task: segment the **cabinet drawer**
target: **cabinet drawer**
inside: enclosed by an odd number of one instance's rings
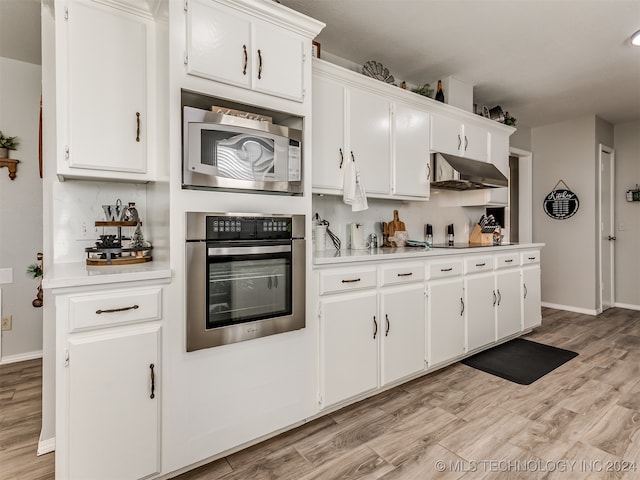
[[[357,290],[376,287],[376,267],[368,267],[370,268],[342,269],[334,271],[326,271],[320,272],[320,278],[319,283],[320,295]]]
[[[448,277],[450,276],[461,275],[463,271],[463,265],[461,260],[451,260],[444,262],[431,262],[427,264],[427,275],[429,279]]]
[[[161,319],[161,288],[149,288],[147,289],[123,290],[78,295],[74,295],[69,298],[69,332],[75,332],[84,330],[157,320]]]
[[[521,264],[523,265],[539,263],[540,261],[540,251],[534,250],[536,251],[530,251],[522,252],[521,255]]]
[[[485,256],[476,256],[464,259],[464,272],[465,274],[489,271],[493,270],[494,266],[494,261],[492,256],[489,255]]]
[[[496,264],[495,262],[496,269],[515,267],[520,265],[520,256],[519,252],[512,252],[514,253],[496,255]]]
[[[425,275],[424,263],[406,263],[408,264],[403,264],[384,266],[382,268],[382,285],[389,285],[409,283],[413,282],[424,281]]]

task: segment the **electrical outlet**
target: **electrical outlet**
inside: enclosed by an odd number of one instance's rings
[[[2,332],[3,331],[10,330],[12,329],[12,315],[2,316],[1,327]]]
[[[95,221],[91,220],[83,219],[78,219],[76,226],[76,241],[82,241],[95,240],[99,237],[98,227],[95,227]]]

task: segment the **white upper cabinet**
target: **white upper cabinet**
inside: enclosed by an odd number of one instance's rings
[[[391,140],[390,119],[390,101],[383,96],[356,89],[348,89],[349,103],[349,138],[350,142],[348,156],[345,151],[345,162],[354,160],[360,173],[362,182],[367,194],[374,193],[386,194],[390,193],[390,144]]]
[[[481,161],[487,161],[488,157],[488,131],[480,127],[464,122],[457,118],[440,114],[433,114],[431,121],[431,150],[438,152],[467,157],[473,159]]]
[[[253,67],[253,50],[251,42],[251,33],[252,27],[249,19],[239,11],[216,4],[210,0],[191,0],[188,5],[187,18],[187,48],[188,56],[187,71],[191,74],[247,88],[251,88],[251,83]]]
[[[313,188],[316,193],[342,194],[345,163],[353,161],[360,173],[362,183],[368,196],[379,198],[390,198],[422,200],[428,199],[430,190],[429,177],[429,112],[406,104],[407,92],[328,63],[317,60],[314,64],[312,113],[313,117]],[[395,95],[401,95],[404,101],[396,101]]]
[[[394,119],[395,135],[395,156],[393,176],[394,180],[393,193],[404,196],[429,197],[431,176],[429,161],[430,157],[429,144],[429,122],[430,118],[427,112],[398,103],[395,107]]]
[[[153,179],[153,169],[149,168],[148,155],[154,141],[154,121],[149,99],[153,90],[153,22],[146,18],[93,2],[81,2],[73,0],[57,4],[56,27],[58,140],[59,148],[57,173],[62,177],[94,178],[145,182]]]
[[[298,13],[295,19],[286,16],[295,14],[276,5],[267,4],[262,11],[255,10],[250,2],[222,0],[190,0],[187,4],[187,72],[194,75],[279,97],[302,102],[305,96],[304,79],[305,46],[323,28],[321,23],[304,16],[306,27],[292,23],[303,18]]]
[[[345,144],[345,124],[343,112],[345,111],[345,88],[342,84],[316,75],[313,81],[312,113],[313,117],[312,138],[313,148],[312,177],[313,187],[318,189],[340,191],[343,187],[343,172],[342,168]]]

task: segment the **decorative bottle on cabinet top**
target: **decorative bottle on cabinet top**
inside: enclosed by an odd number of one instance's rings
[[[434,99],[443,103],[445,102],[444,91],[443,93],[442,85],[442,81],[438,79],[437,88],[437,92]]]

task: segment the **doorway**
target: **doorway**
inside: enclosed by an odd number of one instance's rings
[[[615,153],[612,148],[599,144],[599,229],[600,233],[599,238],[600,305],[599,312],[603,311],[614,306],[615,300],[614,270],[615,266],[615,178]]]

